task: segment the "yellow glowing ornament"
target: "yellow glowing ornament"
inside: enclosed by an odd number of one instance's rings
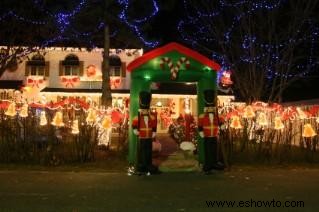
[[[20,117],[24,118],[28,117],[28,104],[25,103],[22,107],[19,114]]]
[[[103,121],[102,123],[102,127],[105,129],[110,129],[112,126],[112,121],[110,117],[108,116],[106,116]]]
[[[279,130],[280,130],[284,129],[284,125],[281,119],[281,117],[277,116],[275,118],[274,124],[275,123],[274,129]]]
[[[92,124],[95,123],[97,117],[96,116],[96,111],[92,109],[89,109],[88,115],[86,119],[86,121],[88,124]]]
[[[45,111],[41,111],[40,118],[40,125],[42,126],[47,125],[47,120],[46,116]]]
[[[9,116],[13,116],[12,117],[16,115],[17,111],[16,113],[16,105],[14,102],[12,103],[8,106],[7,112],[6,110],[5,115]]]
[[[254,112],[252,107],[249,105],[245,107],[243,117],[246,118],[251,118],[255,117],[255,112]]]
[[[63,127],[64,125],[63,121],[63,117],[62,112],[56,112],[55,116],[54,117],[52,122],[50,123],[53,125],[57,127]]]
[[[79,131],[78,120],[74,120],[73,122],[72,129],[71,133],[74,134],[79,134]]]
[[[263,126],[267,126],[268,125],[268,121],[265,113],[264,112],[260,112],[258,116],[257,123],[258,125]]]
[[[243,127],[241,124],[239,117],[236,115],[234,115],[233,117],[232,115],[230,127],[236,129],[242,129]]]
[[[308,138],[316,136],[317,134],[312,127],[311,124],[305,124],[303,128],[303,131],[302,136]]]

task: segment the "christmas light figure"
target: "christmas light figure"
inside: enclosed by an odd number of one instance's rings
[[[16,105],[13,101],[8,107],[7,112],[6,110],[5,115],[10,116],[12,117],[16,115],[17,111],[16,113]]]
[[[86,119],[86,122],[89,124],[94,124],[96,121],[96,117],[97,119],[96,115],[96,111],[92,109],[89,109],[88,115]]]
[[[230,127],[236,129],[242,129],[243,127],[241,124],[239,116],[235,115],[233,117],[232,115]]]
[[[316,136],[317,134],[312,127],[311,124],[305,124],[303,128],[302,136],[306,138],[310,138]]]
[[[106,116],[102,122],[102,127],[105,129],[110,129],[112,126],[112,121],[110,117],[108,116]]]
[[[260,112],[258,116],[257,123],[259,126],[268,126],[268,121],[265,113],[264,112]]]
[[[284,129],[284,125],[281,119],[281,117],[277,116],[275,118],[274,125],[275,123],[274,129],[276,130],[280,130]]]
[[[63,120],[63,116],[62,112],[57,111],[55,115],[52,122],[50,123],[53,125],[57,127],[63,127],[64,125]]]
[[[307,118],[307,115],[306,114],[301,108],[297,107],[296,109],[298,113],[299,119],[301,119],[302,120]]]
[[[221,77],[220,79],[220,83],[224,86],[229,86],[233,84],[233,81],[231,79],[231,71],[228,70],[223,72]]]
[[[78,120],[74,120],[72,125],[72,129],[71,133],[75,135],[78,134],[79,134],[79,129]]]
[[[45,111],[41,111],[40,118],[40,126],[44,126],[47,125],[47,120]]]
[[[19,116],[23,118],[29,117],[28,116],[28,104],[25,103],[22,107],[19,113]]]
[[[255,116],[255,112],[254,112],[252,107],[249,105],[245,107],[243,117],[246,118],[254,118]]]

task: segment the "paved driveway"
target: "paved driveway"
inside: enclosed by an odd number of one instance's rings
[[[0,171],[0,211],[147,211],[151,212],[156,211],[270,211],[285,211],[293,209],[293,211],[319,211],[319,169],[307,169],[303,168],[291,169],[238,167],[229,172],[221,172],[206,176],[199,173],[165,173],[154,176],[128,176],[124,173],[90,172],[39,171],[25,171],[21,170],[5,171]],[[304,208],[250,207],[243,208],[237,207],[240,201],[260,205],[260,201],[273,201],[280,201],[282,205],[285,201],[296,202],[304,201]],[[216,201],[235,201],[235,208],[226,205],[222,208],[216,206],[208,208],[206,201]]]

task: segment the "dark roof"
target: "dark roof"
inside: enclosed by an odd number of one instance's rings
[[[0,89],[14,89],[19,90],[23,84],[23,81],[21,80],[0,80]]]

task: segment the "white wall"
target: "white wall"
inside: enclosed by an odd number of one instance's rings
[[[45,54],[45,60],[50,62],[50,75],[48,81],[44,85],[44,86],[55,88],[65,88],[65,84],[62,83],[59,74],[59,62],[65,59],[68,54],[74,54],[78,56],[80,61],[84,61],[84,73],[87,66],[92,64],[96,66],[98,72],[101,76],[102,57],[102,53],[103,49],[95,49],[89,52],[83,49],[82,51],[76,48],[69,48],[65,49],[60,47],[56,48],[52,47],[44,50]],[[114,54],[118,55],[121,59],[121,61],[126,63],[126,65],[143,54],[143,50],[141,49],[136,50],[136,54],[128,55],[127,52],[131,52],[135,51],[134,49],[120,50],[111,49],[109,54]],[[25,67],[26,61],[24,61],[19,65],[17,70],[13,72],[7,71],[1,76],[0,80],[26,80],[25,73]],[[75,88],[101,88],[101,81],[95,79],[89,80],[82,76],[80,82],[76,84]],[[128,71],[124,80],[123,78],[121,86],[117,89],[130,89],[130,74]],[[34,54],[29,55],[30,59]]]

